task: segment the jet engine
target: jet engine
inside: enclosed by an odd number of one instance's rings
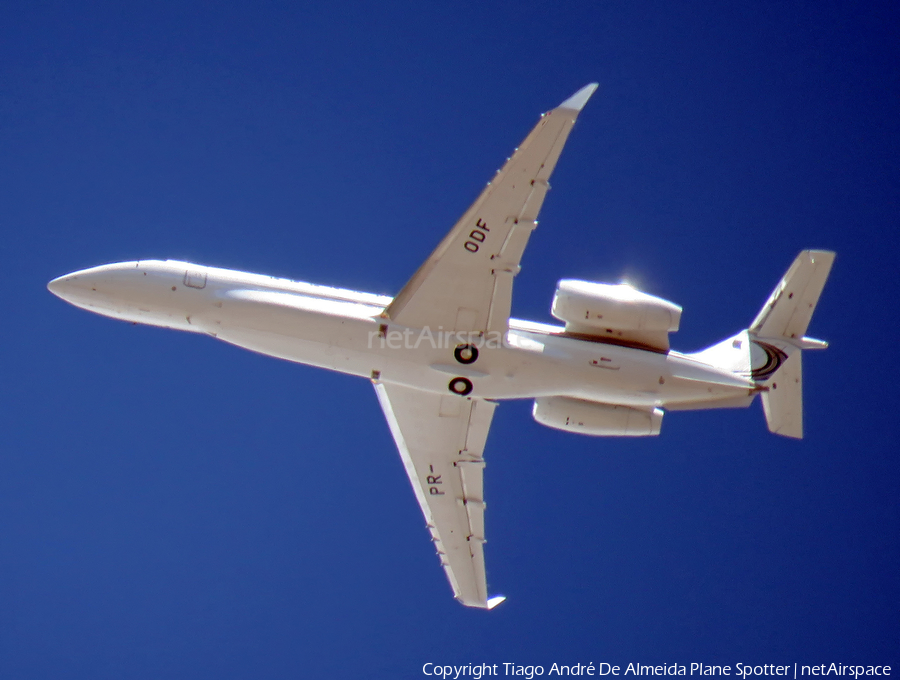
[[[551,309],[553,316],[566,323],[566,331],[622,344],[633,345],[664,352],[668,350],[668,333],[678,330],[682,308],[672,302],[641,292],[626,284],[615,285],[575,280],[560,280],[557,286]]]
[[[611,405],[565,397],[541,397],[534,400],[533,417],[537,422],[556,429],[593,436],[654,436],[659,435],[663,413],[661,409],[640,409],[617,405]]]

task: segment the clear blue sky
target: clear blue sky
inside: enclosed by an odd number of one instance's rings
[[[0,222],[3,226],[0,344],[0,678],[416,678],[425,662],[447,663],[888,663],[900,673],[900,479],[897,383],[900,11],[894,2],[675,3],[645,2],[351,3],[6,3],[0,23]],[[807,247],[836,249],[838,258],[809,332],[832,343],[805,361],[807,438],[798,443],[768,434],[758,404],[747,411],[667,414],[660,438],[636,441],[578,438],[533,423],[528,403],[501,404],[488,442],[486,480],[489,582],[511,599],[491,614],[463,609],[452,598],[372,389],[365,381],[261,357],[205,338],[115,322],[68,306],[45,291],[47,280],[76,269],[119,260],[169,257],[388,294],[396,293],[544,111],[591,80],[602,83],[570,137],[515,286],[514,315],[546,322],[556,279],[629,280],[685,307],[675,348],[697,350],[747,326],[796,252]]]

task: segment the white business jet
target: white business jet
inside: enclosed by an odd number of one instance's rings
[[[748,329],[693,355],[671,351],[668,334],[679,329],[681,307],[628,286],[571,280],[559,281],[551,312],[564,326],[510,319],[512,282],[549,186],[548,181],[577,116],[598,85],[590,84],[543,116],[518,149],[395,298],[168,260],[144,260],[105,265],[67,274],[47,284],[55,295],[81,308],[118,319],[205,334],[263,354],[364,377],[372,382],[455,597],[466,606],[491,609],[505,598],[488,594],[483,549],[485,540],[483,484],[484,446],[498,400],[533,399],[533,418],[552,428],[594,436],[657,436],[664,411],[745,407],[760,393],[770,431],[790,437],[802,438],[801,350],[825,348],[827,343],[804,336],[834,259],[834,252],[802,251]]]

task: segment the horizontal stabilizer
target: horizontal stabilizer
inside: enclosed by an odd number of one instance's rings
[[[755,319],[748,331],[752,344],[765,353],[765,364],[753,366],[752,376],[765,385],[766,390],[762,394],[763,407],[768,427],[771,432],[784,436],[800,439],[803,435],[802,350],[827,348],[827,342],[804,336],[835,259],[835,252],[820,250],[805,250],[798,255]]]
[[[773,433],[797,439],[803,438],[802,375],[802,352],[798,351],[791,355],[776,373],[768,385],[768,391],[762,393],[762,402],[768,428]]]
[[[820,250],[807,250],[800,253],[771,295],[749,329],[750,333],[762,338],[772,338],[799,339],[803,338],[832,266],[835,256],[835,252]]]

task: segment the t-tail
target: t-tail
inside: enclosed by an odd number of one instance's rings
[[[827,342],[804,336],[836,256],[834,252],[821,250],[805,250],[798,255],[749,328],[736,335],[694,355],[706,362],[749,378],[757,384],[761,392],[764,411],[769,430],[777,434],[798,439],[803,437],[802,372],[802,350],[825,349]]]

